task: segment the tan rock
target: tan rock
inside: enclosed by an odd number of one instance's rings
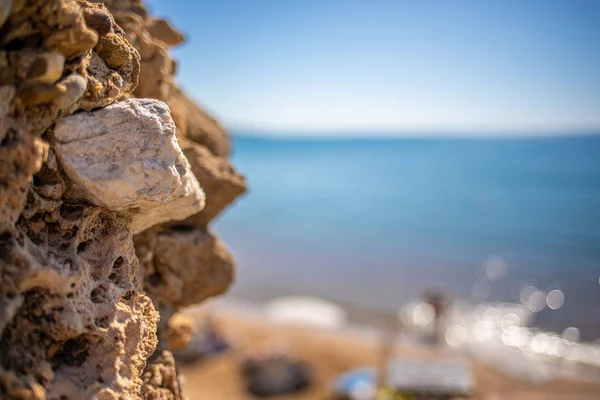
[[[149,18],[146,23],[146,27],[151,36],[155,39],[163,42],[168,46],[175,46],[184,42],[185,38],[182,34],[170,25],[169,22],[163,19],[153,18]]]
[[[0,78],[2,90],[0,125],[0,309],[0,397],[13,399],[112,398],[139,399],[143,382],[141,378],[147,359],[156,349],[158,316],[150,299],[140,292],[139,261],[135,255],[131,233],[134,209],[127,215],[96,206],[76,195],[75,184],[64,171],[55,154],[53,126],[74,112],[104,106],[116,100],[107,97],[108,91],[117,90],[116,96],[126,96],[135,88],[139,71],[138,55],[130,44],[122,41],[118,50],[130,55],[127,62],[110,69],[100,56],[92,51],[98,35],[85,24],[82,10],[106,12],[102,6],[82,0],[14,0],[0,39]],[[27,48],[31,38],[47,46],[49,53]],[[53,141],[53,147],[49,149],[46,139]],[[174,126],[169,134],[174,141]]]
[[[178,90],[174,78],[176,66],[165,48],[184,38],[164,21],[149,18],[140,0],[106,0],[114,18],[104,5],[84,0],[14,0],[0,4],[0,95],[0,260],[0,397],[30,399],[90,398],[107,399],[182,399],[173,357],[157,342],[175,309],[224,292],[234,276],[234,260],[217,238],[206,230],[206,224],[244,189],[244,182],[224,158],[230,150],[226,131]],[[182,219],[201,211],[203,194],[175,137],[176,129],[194,163],[197,175],[209,186],[212,199],[206,212],[187,222],[153,225],[162,222]],[[165,104],[147,99],[131,99],[135,95],[163,100],[174,112],[177,130]],[[159,306],[164,319],[160,325],[154,304]],[[132,234],[153,226],[135,236],[135,250]],[[45,47],[37,50],[33,41]]]
[[[54,83],[61,78],[64,68],[65,58],[63,54],[55,52],[44,52],[35,55],[27,69],[26,79],[31,82],[38,82],[51,84]]]
[[[50,103],[59,98],[62,94],[66,92],[66,88],[61,85],[56,85],[44,83],[36,83],[25,86],[18,93],[17,97],[24,107],[28,107],[37,106],[37,105]]]
[[[47,156],[47,145],[39,139],[32,137],[24,132],[9,120],[3,119],[2,123],[7,125],[2,147],[0,145],[0,235],[13,231],[13,227],[25,206],[29,187],[33,174],[39,171],[44,160]]]
[[[112,68],[117,68],[131,61],[133,56],[130,52],[125,38],[120,35],[112,33],[108,33],[100,39],[94,50],[104,61],[107,67]]]
[[[165,47],[155,46],[153,52],[152,58],[148,59],[142,59],[141,63],[140,82],[134,93],[136,97],[147,97],[156,98],[166,102],[170,99],[175,88],[174,83],[173,64]]]
[[[82,20],[75,27],[54,32],[45,40],[45,46],[50,49],[64,54],[67,59],[71,59],[82,55],[95,46],[98,41],[98,35],[95,31],[88,28]]]
[[[183,151],[191,166],[192,171],[198,180],[206,194],[206,204],[203,210],[182,222],[182,224],[187,224],[203,228],[206,228],[209,222],[213,219],[236,199],[241,195],[246,192],[246,184],[245,179],[241,174],[237,173],[227,158],[213,155],[206,147],[198,145],[188,140],[180,139],[180,143]]]
[[[228,136],[224,128],[209,114],[203,110],[184,93],[180,91],[176,91],[168,103],[173,111],[173,117],[182,135],[193,141],[206,147],[214,154],[220,156],[228,156],[231,150]]]
[[[194,304],[225,292],[235,277],[234,259],[220,240],[211,233],[186,226],[174,226],[167,231],[163,231],[157,234],[151,250],[154,256],[151,266],[144,264],[146,277],[146,292],[160,305],[164,305],[176,310],[184,306]],[[168,290],[173,287],[179,290]],[[139,248],[139,240],[135,248]]]
[[[101,38],[113,32],[114,32],[113,27],[114,22],[111,15],[107,10],[99,8],[89,8],[83,10],[83,16],[88,26],[96,31],[96,32]]]
[[[146,400],[172,400],[181,399],[181,390],[175,365],[175,361],[171,352],[164,350],[154,354],[148,362],[148,365],[143,375],[144,385],[143,395]]]
[[[173,315],[168,322],[168,327],[164,334],[164,337],[172,351],[183,350],[187,348],[191,343],[193,337],[197,332],[198,320],[181,312]]]

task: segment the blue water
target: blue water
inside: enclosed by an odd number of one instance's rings
[[[250,192],[220,218],[215,227],[239,259],[239,275],[233,294],[239,296],[267,297],[289,293],[318,295],[340,301],[392,310],[429,287],[444,289],[457,298],[470,298],[474,285],[486,292],[479,300],[496,301],[517,301],[521,287],[532,285],[545,291],[560,287],[567,299],[561,309],[553,311],[547,309],[539,314],[536,323],[544,328],[559,331],[568,326],[578,326],[587,340],[600,339],[600,136],[533,139],[415,139],[381,140],[287,140],[261,139],[238,136],[234,140],[234,165],[248,177]],[[501,258],[506,264],[507,276],[496,282],[487,282],[482,269],[483,261],[492,256]]]

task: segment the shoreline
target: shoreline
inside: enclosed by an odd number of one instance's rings
[[[453,262],[442,268],[433,263],[416,261],[401,267],[392,274],[378,262],[369,263],[349,260],[335,249],[324,258],[320,256],[311,261],[307,256],[300,255],[298,250],[278,249],[267,254],[267,248],[281,244],[274,237],[268,247],[264,238],[252,243],[260,249],[256,253],[248,252],[245,246],[237,236],[229,234],[229,230],[222,228],[221,233],[236,249],[236,255],[240,261],[239,275],[234,286],[227,297],[262,302],[282,296],[307,294],[327,299],[352,310],[364,308],[368,314],[383,312],[393,315],[401,305],[413,300],[429,290],[441,290],[455,301],[490,302],[509,302],[520,303],[520,291],[532,285],[544,293],[560,287],[567,299],[559,309],[545,308],[537,313],[533,325],[547,331],[560,333],[568,327],[578,327],[582,340],[591,342],[600,339],[600,324],[597,318],[593,318],[596,303],[600,300],[597,278],[584,281],[580,274],[593,275],[588,268],[579,272],[577,279],[569,281],[561,276],[551,279],[542,277],[543,273],[537,270],[539,263],[535,263],[536,267],[524,272],[518,270],[497,281],[488,281],[482,274],[480,266],[472,260],[459,266]],[[376,278],[361,270],[361,265],[370,265]],[[404,278],[397,283],[392,279],[395,274],[401,274]],[[321,272],[310,264],[327,266]],[[319,280],[313,282],[311,276],[320,276]],[[344,281],[340,282],[339,275],[344,274]],[[329,260],[338,257],[335,262]],[[410,265],[423,266],[418,268]]]
[[[286,347],[290,354],[308,363],[314,371],[315,384],[305,392],[284,397],[280,399],[328,399],[334,379],[341,374],[353,368],[364,366],[377,366],[379,361],[381,332],[377,328],[351,323],[339,329],[329,330],[306,326],[278,324],[265,319],[259,304],[227,299],[208,303],[204,306],[189,310],[187,315],[197,319],[209,313],[224,333],[233,340],[235,350],[211,359],[182,365],[181,370],[184,375],[184,390],[190,400],[205,398],[216,399],[251,399],[244,391],[243,384],[238,369],[240,361],[244,355],[273,344]],[[477,392],[482,398],[523,399],[600,399],[600,381],[593,382],[579,379],[583,376],[545,376],[545,380],[526,379],[523,369],[536,368],[535,364],[521,364],[521,368],[509,373],[492,365],[475,352],[463,352],[450,348],[435,348],[397,341],[394,351],[395,357],[406,359],[426,359],[455,358],[468,359],[471,365]],[[507,352],[508,359],[515,356]]]

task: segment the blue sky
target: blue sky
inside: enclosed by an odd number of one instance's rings
[[[151,0],[148,5],[154,14],[168,19],[188,37],[188,42],[173,51],[173,56],[180,61],[178,80],[185,90],[219,117],[230,129],[282,134],[293,132],[343,134],[381,133],[386,134],[504,134],[600,131],[600,0],[215,0],[211,1]]]

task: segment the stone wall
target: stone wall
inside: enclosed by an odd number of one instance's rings
[[[169,318],[178,308],[224,292],[234,277],[234,260],[219,239],[207,229],[209,222],[246,189],[244,178],[235,172],[227,158],[231,147],[224,129],[174,85],[175,62],[168,56],[167,47],[181,43],[184,37],[163,20],[149,17],[140,1],[110,0],[103,4],[77,0],[0,0],[0,398],[24,399],[155,399],[181,398],[172,355],[160,338]]]

